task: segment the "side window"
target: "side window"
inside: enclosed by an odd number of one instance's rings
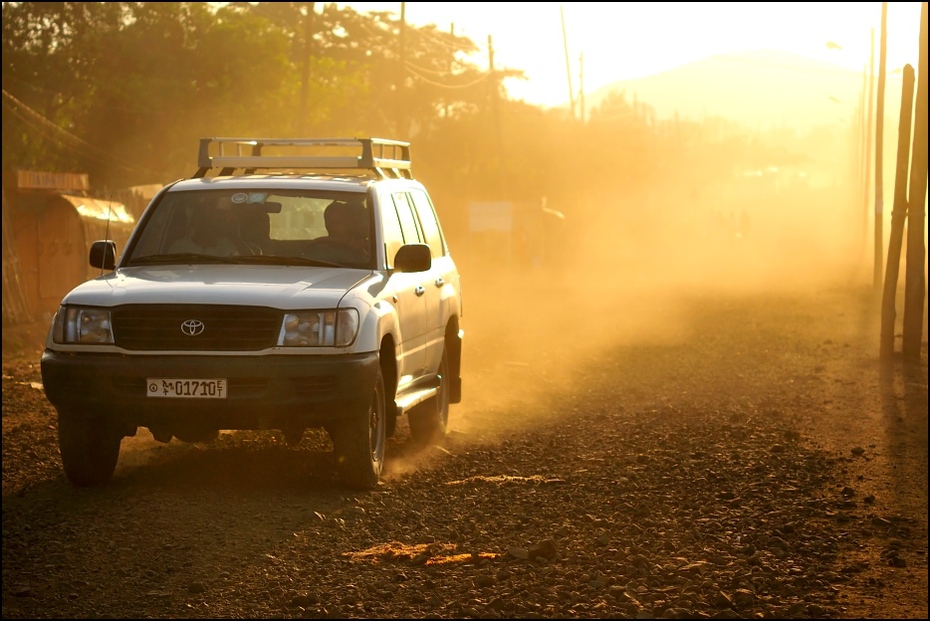
[[[410,193],[417,211],[425,238],[431,249],[431,254],[432,258],[439,258],[445,254],[445,250],[441,231],[433,207],[427,194],[421,190],[417,189],[413,189]]]
[[[424,241],[419,229],[417,220],[412,210],[413,207],[407,194],[403,192],[397,192],[392,195],[400,221],[402,231],[405,244],[414,243],[421,243]]]
[[[382,220],[383,236],[387,268],[393,268],[393,260],[397,252],[404,243],[404,239],[403,234],[395,205],[393,200],[382,200]],[[382,194],[382,198],[386,198]]]

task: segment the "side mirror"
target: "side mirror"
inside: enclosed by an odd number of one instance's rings
[[[100,240],[92,243],[89,254],[89,262],[92,267],[108,270],[112,270],[115,266],[116,252],[117,249],[115,241],[107,240]]]
[[[394,258],[394,269],[401,272],[419,272],[428,271],[431,267],[431,254],[430,247],[426,244],[406,244],[399,249]]]

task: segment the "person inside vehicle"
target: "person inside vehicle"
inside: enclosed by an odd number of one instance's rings
[[[355,263],[367,261],[369,257],[369,224],[367,208],[361,202],[350,202],[334,201],[324,209],[324,222],[328,235],[315,240],[315,244],[326,252],[330,260],[341,262],[351,262]]]
[[[243,211],[239,218],[239,229],[242,239],[249,247],[252,254],[260,255],[265,254],[270,244],[270,233],[271,227],[270,222],[269,213],[259,206],[257,207],[252,207]]]
[[[228,198],[221,198],[216,203],[196,207],[192,211],[188,235],[179,239],[173,243],[168,252],[174,254],[183,254],[187,253],[217,256],[228,256],[249,255],[253,253],[243,241],[238,228],[238,222]]]

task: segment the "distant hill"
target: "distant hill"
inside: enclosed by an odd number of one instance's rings
[[[863,74],[841,66],[782,51],[763,50],[714,56],[644,78],[616,82],[586,95],[586,109],[598,107],[610,91],[626,92],[627,100],[648,104],[654,109],[658,118],[673,118],[677,112],[682,118],[698,120],[710,117],[724,117],[752,128],[765,129],[770,127],[789,126],[801,129],[823,124],[846,123],[855,118],[863,83]],[[897,118],[900,95],[901,74],[889,74],[886,79],[886,110],[892,119]]]

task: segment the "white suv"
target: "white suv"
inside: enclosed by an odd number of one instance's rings
[[[114,241],[93,242],[89,262],[103,272],[65,295],[51,327],[41,362],[44,391],[58,412],[59,442],[64,469],[71,482],[82,487],[107,483],[116,468],[121,440],[146,426],[157,440],[207,441],[221,430],[280,429],[290,443],[299,442],[306,427],[324,427],[333,439],[337,467],[345,485],[369,489],[381,481],[386,439],[393,434],[397,417],[406,413],[413,440],[423,443],[440,440],[445,434],[450,404],[461,401],[462,296],[460,279],[426,188],[412,177],[409,143],[382,139],[272,139],[202,138],[197,174],[164,187],[147,207],[117,263]]]

